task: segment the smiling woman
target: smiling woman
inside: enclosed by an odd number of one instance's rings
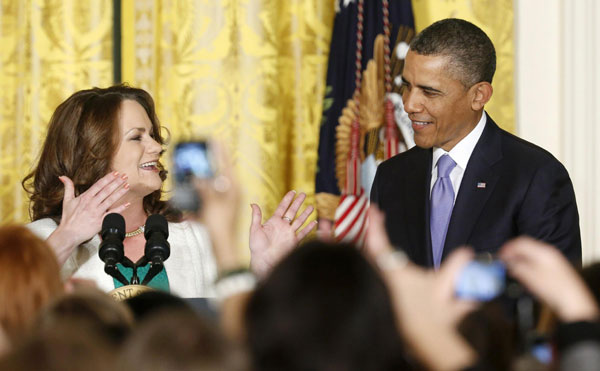
[[[171,256],[165,263],[165,268],[148,284],[185,297],[211,296],[216,271],[207,233],[201,224],[181,220],[181,214],[162,200],[162,183],[166,178],[166,173],[160,161],[164,141],[160,134],[160,126],[151,96],[144,90],[121,85],[103,89],[94,88],[77,92],[57,107],[49,123],[48,132],[37,167],[23,180],[23,185],[30,195],[31,229],[47,241],[58,257],[63,277],[90,278],[103,290],[108,291],[120,285],[104,272],[103,263],[98,256],[99,234],[104,216],[112,212],[120,213],[126,221],[127,234],[124,241],[125,255],[134,262],[144,255],[145,237],[139,232],[150,214],[162,214],[169,222]],[[130,275],[126,268],[118,267],[125,276]]]
[[[111,169],[128,176],[127,181],[130,188],[126,195],[122,197],[121,203],[125,203],[128,199],[143,198],[149,194],[160,189],[162,185],[162,180],[160,176],[159,159],[162,152],[162,139],[158,142],[155,136],[152,122],[144,109],[136,100],[125,100],[121,102],[118,120],[118,127],[119,135],[118,148],[112,159]]]

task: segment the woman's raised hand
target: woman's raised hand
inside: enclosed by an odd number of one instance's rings
[[[75,196],[75,189],[72,180],[65,176],[58,177],[64,185],[64,192],[61,221],[58,227],[49,237],[47,241],[54,250],[61,265],[67,260],[75,247],[91,238],[101,230],[103,218],[109,213],[119,213],[125,210],[129,205],[128,203],[113,207],[114,203],[126,194],[129,188],[126,175],[114,171],[101,178],[82,194]]]
[[[296,197],[296,191],[290,191],[284,196],[273,215],[262,225],[262,213],[260,208],[257,204],[252,204],[252,220],[250,228],[251,269],[260,277],[264,276],[267,272],[301,240],[317,226],[316,220],[311,222],[304,228],[300,229],[304,223],[312,213],[315,208],[308,206],[297,218],[296,216],[306,197],[305,193],[301,193]]]

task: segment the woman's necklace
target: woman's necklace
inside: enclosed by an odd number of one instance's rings
[[[125,238],[132,237],[143,233],[144,231],[144,225],[142,225],[135,230],[131,232],[127,232],[125,235]]]

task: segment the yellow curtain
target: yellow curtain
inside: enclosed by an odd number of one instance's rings
[[[487,33],[496,48],[497,60],[497,68],[493,83],[494,94],[486,109],[492,118],[504,129],[513,133],[515,132],[514,85],[514,53],[513,30],[513,0],[412,0],[413,9],[417,32],[438,20],[450,17],[461,18],[474,23]]]
[[[201,137],[212,137],[224,142],[234,160],[243,191],[239,246],[247,248],[248,227],[250,220],[250,202],[263,205],[263,215],[270,215],[285,192],[291,188],[309,194],[308,204],[314,204],[314,182],[320,118],[324,93],[328,51],[334,12],[334,2],[319,0],[233,0],[213,1],[191,0],[137,0],[123,2],[123,80],[148,89],[157,102],[159,118],[172,134],[171,147],[179,140]]]
[[[78,0],[33,0],[25,1],[1,0],[0,6],[0,107],[0,217],[2,222],[25,222],[29,220],[27,197],[20,184],[22,179],[31,169],[39,153],[49,119],[57,105],[76,90],[96,85],[105,86],[112,83],[112,0]]]

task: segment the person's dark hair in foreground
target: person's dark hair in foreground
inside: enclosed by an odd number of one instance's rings
[[[135,370],[156,371],[169,371],[173,370],[184,371],[240,371],[247,370],[244,353],[230,344],[216,327],[186,310],[182,311],[165,309],[148,316],[139,325],[122,349],[118,370],[123,371]]]
[[[91,329],[101,335],[112,344],[117,346],[123,343],[133,327],[133,317],[131,312],[123,303],[117,302],[106,294],[94,288],[85,288],[58,298],[42,311],[37,322],[37,329],[45,329],[49,331],[62,321],[65,322],[78,323],[82,331]]]
[[[336,245],[315,241],[299,247],[277,265],[272,272],[255,291],[249,300],[245,317],[247,328],[247,341],[254,371],[291,370],[401,370],[408,369],[386,286],[373,267],[355,247],[347,244]]]
[[[515,353],[514,348],[514,338],[515,334],[514,325],[506,316],[503,306],[505,303],[495,299],[494,301],[482,304],[480,308],[468,314],[458,325],[458,330],[476,352],[480,360],[485,361],[486,368],[491,371],[504,371],[510,369],[512,360]]]
[[[124,301],[124,303],[132,312],[137,323],[138,322],[160,311],[170,310],[171,311],[176,310],[182,312],[186,312],[191,315],[195,313],[193,309],[188,305],[186,301],[179,297],[163,291],[156,290],[152,290],[140,294]]]
[[[72,321],[62,319],[50,327],[46,327],[35,331],[0,359],[0,370],[21,371],[41,370],[48,371],[99,371],[114,370],[114,360],[117,349],[104,335],[92,327],[82,326],[82,322],[78,320]]]

